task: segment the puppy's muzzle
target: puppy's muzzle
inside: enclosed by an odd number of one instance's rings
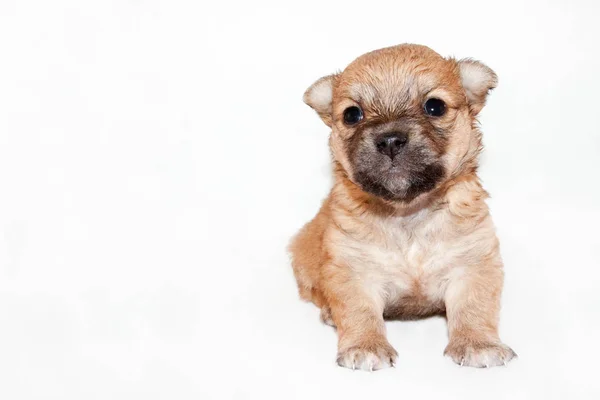
[[[403,132],[393,132],[387,133],[381,135],[376,138],[375,143],[377,150],[381,153],[388,156],[392,160],[408,142],[408,134]]]

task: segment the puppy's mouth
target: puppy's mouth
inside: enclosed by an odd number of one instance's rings
[[[443,166],[438,163],[432,163],[417,169],[409,171],[401,166],[392,164],[383,170],[373,171],[366,169],[359,169],[354,175],[354,182],[366,192],[386,200],[391,201],[410,202],[420,195],[428,192],[432,190],[443,180],[445,173]]]

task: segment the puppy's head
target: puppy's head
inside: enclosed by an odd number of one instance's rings
[[[333,155],[353,182],[365,191],[388,201],[407,203],[427,194],[465,168],[468,160],[475,159],[481,145],[478,132],[474,125],[475,118],[484,105],[488,92],[496,86],[497,78],[491,69],[477,61],[445,59],[427,47],[415,45],[399,45],[365,54],[354,61],[341,73],[323,77],[310,86],[304,96],[304,101],[315,110],[332,131],[330,142]]]

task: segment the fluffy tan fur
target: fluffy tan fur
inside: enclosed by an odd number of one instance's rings
[[[450,340],[445,352],[458,364],[480,367],[503,365],[516,354],[498,338],[498,319],[503,277],[503,266],[493,224],[485,200],[487,196],[476,173],[482,138],[474,119],[485,103],[486,94],[496,85],[496,77],[492,70],[477,61],[446,59],[424,46],[401,45],[376,51],[359,57],[341,73],[322,78],[307,90],[304,99],[332,129],[330,143],[333,159],[334,185],[316,217],[301,229],[290,245],[293,267],[301,298],[312,302],[320,308],[323,321],[335,326],[339,337],[337,362],[344,367],[371,370],[392,366],[398,355],[386,338],[384,318],[413,318],[446,313]],[[343,110],[353,104],[360,104],[365,111],[365,119],[378,118],[382,124],[395,123],[401,113],[397,108],[414,103],[421,107],[424,93],[433,93],[447,103],[448,114],[435,122],[448,136],[441,156],[446,172],[444,179],[431,190],[407,202],[386,200],[365,192],[354,180],[354,166],[348,155],[348,140],[357,133],[343,123]],[[433,151],[440,146],[434,137],[423,137]]]

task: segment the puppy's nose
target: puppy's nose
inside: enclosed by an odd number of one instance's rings
[[[388,156],[393,160],[394,158],[406,144],[408,141],[408,134],[404,133],[396,132],[388,133],[378,137],[375,142],[377,149],[379,152]]]

